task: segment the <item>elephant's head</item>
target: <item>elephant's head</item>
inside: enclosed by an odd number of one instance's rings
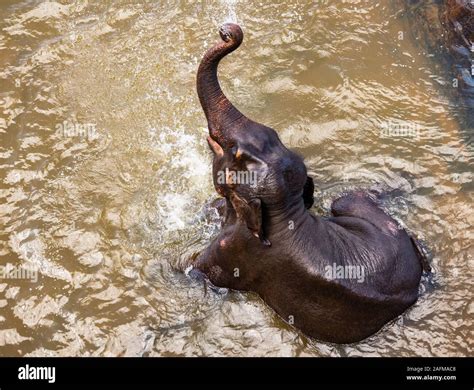
[[[238,25],[229,23],[222,26],[220,30],[222,41],[207,51],[199,67],[197,79],[197,87],[199,98],[208,122],[209,132],[208,142],[213,154],[213,178],[215,187],[218,193],[227,198],[241,220],[245,222],[252,233],[261,239],[264,244],[269,245],[264,233],[266,221],[273,215],[294,214],[294,209],[304,205],[308,208],[312,205],[313,182],[307,175],[306,168],[301,157],[284,146],[274,130],[251,120],[244,116],[226,97],[220,88],[217,76],[217,67],[220,60],[239,46],[243,39],[243,33]]]

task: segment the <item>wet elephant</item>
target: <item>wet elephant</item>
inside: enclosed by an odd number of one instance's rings
[[[224,95],[218,82],[217,68],[221,59],[239,47],[243,39],[242,29],[237,24],[226,24],[220,28],[221,41],[207,51],[199,67],[197,78],[197,89],[200,101],[208,122],[209,132],[208,143],[213,155],[213,173],[214,186],[225,202],[224,221],[220,232],[210,245],[193,260],[191,274],[205,276],[213,285],[237,290],[254,291],[285,320],[312,337],[330,342],[349,343],[364,339],[401,314],[417,300],[424,256],[416,243],[398,223],[378,207],[376,200],[371,194],[361,191],[346,194],[333,202],[331,216],[318,216],[309,211],[313,201],[313,183],[300,156],[284,146],[275,130],[251,120],[241,113]]]

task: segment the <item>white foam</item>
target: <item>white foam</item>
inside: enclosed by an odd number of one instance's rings
[[[184,272],[187,277],[193,268],[194,268],[193,265],[189,265],[184,271]]]
[[[174,231],[184,229],[189,225],[195,216],[197,200],[210,189],[210,169],[209,158],[204,152],[202,141],[203,137],[200,131],[196,131],[196,134],[187,134],[183,129],[166,127],[160,129],[152,128],[148,130],[156,149],[162,156],[167,161],[157,173],[158,176],[163,175],[163,182],[159,192],[156,196],[156,201],[159,224],[167,231]],[[176,187],[176,181],[170,182],[170,173],[177,173],[172,178],[180,177],[186,179],[186,190]]]
[[[167,193],[165,194],[161,194],[157,196],[157,205],[160,223],[167,231],[172,231],[184,229],[187,225],[190,217],[189,212],[190,206],[193,198],[188,194],[176,193]]]

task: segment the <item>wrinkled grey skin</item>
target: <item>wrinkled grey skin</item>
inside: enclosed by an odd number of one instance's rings
[[[349,343],[364,339],[402,313],[417,300],[423,257],[414,240],[364,192],[354,192],[335,200],[332,205],[332,216],[325,217],[313,215],[309,210],[313,202],[313,182],[309,178],[302,158],[284,146],[275,131],[246,117],[231,104],[222,92],[217,79],[217,65],[221,59],[239,46],[244,36],[240,27],[234,24],[226,24],[220,30],[222,40],[206,53],[198,70],[197,85],[199,97],[208,121],[210,136],[208,142],[213,154],[213,177],[216,190],[223,197],[225,218],[221,231],[208,247],[193,260],[191,275],[205,276],[213,285],[237,290],[254,291],[285,320],[312,337],[334,343]],[[221,183],[218,179],[219,173],[227,168],[231,171],[251,172],[257,176],[256,186],[232,182]],[[364,278],[336,278],[327,271],[335,266],[356,266],[364,271]]]

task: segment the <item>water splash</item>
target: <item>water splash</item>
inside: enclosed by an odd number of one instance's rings
[[[235,8],[238,1],[239,0],[223,0],[222,2],[226,10],[226,14],[223,22],[226,23],[230,22],[237,23],[237,19],[236,8]]]

